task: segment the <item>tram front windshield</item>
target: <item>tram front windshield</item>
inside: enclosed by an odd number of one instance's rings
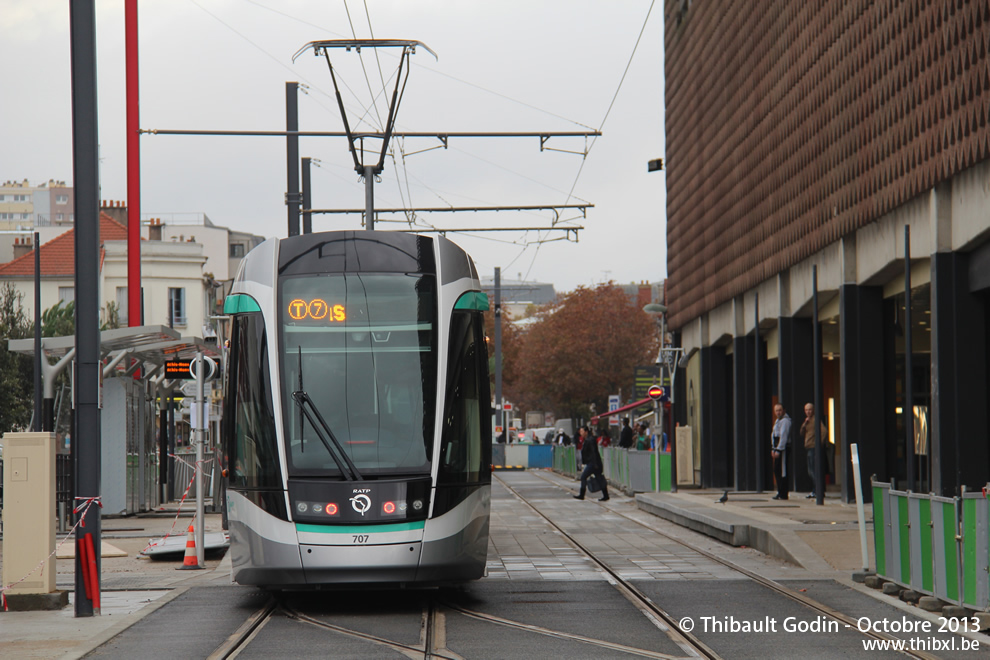
[[[293,392],[306,392],[341,447],[364,478],[429,475],[436,396],[436,285],[432,275],[346,273],[285,278],[280,286],[282,396],[288,471],[291,476],[341,476],[341,466],[327,446],[293,397]]]

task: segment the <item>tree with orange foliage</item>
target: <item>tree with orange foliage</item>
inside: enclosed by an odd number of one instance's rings
[[[515,380],[517,360],[519,352],[519,332],[507,310],[503,308],[501,331],[502,357],[503,399],[513,400],[506,395],[506,384]],[[490,381],[491,393],[494,400],[495,393],[495,351],[494,298],[490,303],[490,309],[484,313],[485,330],[486,334],[489,359]]]
[[[608,395],[620,392],[631,394],[634,382],[634,367],[655,363],[660,338],[654,320],[635,305],[621,288],[610,282],[593,288],[579,287],[542,312],[540,320],[531,326],[522,339],[512,379],[508,386],[520,410],[554,411],[558,417],[585,418],[590,416],[589,404],[594,403],[598,412],[607,410]]]

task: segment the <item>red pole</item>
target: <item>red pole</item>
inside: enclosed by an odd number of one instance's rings
[[[134,327],[143,325],[141,297],[140,244],[140,160],[139,137],[139,101],[137,0],[125,0],[125,35],[127,165],[128,223],[127,241],[128,247],[128,326]]]
[[[99,613],[101,607],[100,600],[99,573],[92,534],[88,533],[85,536],[85,541],[87,557],[86,556],[90,579],[91,597],[94,612]]]
[[[76,551],[79,559],[78,563],[82,572],[85,595],[88,600],[92,601],[92,597],[87,546],[85,536],[77,540],[77,546]]]

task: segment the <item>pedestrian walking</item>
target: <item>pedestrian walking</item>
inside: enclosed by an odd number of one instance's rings
[[[603,462],[596,442],[590,438],[590,431],[585,425],[579,428],[579,442],[583,443],[581,452],[584,468],[582,472],[580,490],[578,495],[572,496],[576,499],[584,500],[589,478],[596,479],[601,488],[602,496],[598,501],[609,501],[609,497],[606,480],[603,473]]]

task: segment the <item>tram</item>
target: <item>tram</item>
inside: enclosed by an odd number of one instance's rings
[[[382,583],[411,586],[453,584],[480,578],[485,572],[489,533],[491,480],[490,393],[483,315],[489,304],[470,256],[447,238],[386,231],[338,231],[267,240],[244,257],[223,309],[233,320],[225,379],[223,439],[232,576],[237,583],[279,589]]]

